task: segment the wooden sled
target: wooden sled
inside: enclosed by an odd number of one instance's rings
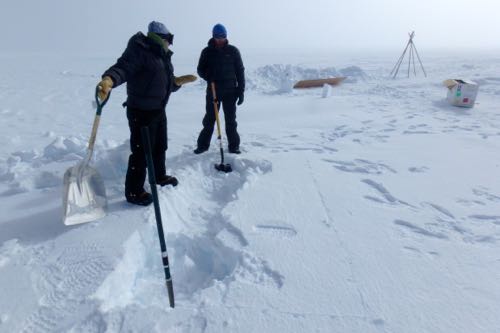
[[[320,79],[306,80],[302,80],[297,82],[297,83],[292,87],[297,89],[304,88],[308,88],[321,87],[325,84],[333,85],[337,85],[345,79],[347,78],[345,77],[335,77],[333,78]]]

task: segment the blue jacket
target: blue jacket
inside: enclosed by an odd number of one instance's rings
[[[116,63],[107,70],[103,75],[111,77],[116,87],[127,81],[127,101],[123,104],[129,107],[144,110],[155,110],[165,108],[171,93],[181,88],[174,83],[174,70],[171,61],[172,51],[166,51],[157,43],[140,32],[130,38],[126,49]]]

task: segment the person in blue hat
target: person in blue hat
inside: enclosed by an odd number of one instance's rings
[[[177,90],[184,84],[196,80],[197,76],[191,75],[175,77],[171,58],[173,53],[169,48],[173,43],[173,35],[162,22],[152,21],[148,26],[148,32],[146,36],[140,31],[130,38],[126,49],[116,63],[103,73],[102,79],[98,84],[98,96],[101,101],[105,100],[112,89],[126,82],[127,86],[127,99],[125,103],[130,131],[130,143],[131,153],[129,157],[125,183],[125,197],[128,202],[139,205],[148,205],[152,203],[153,199],[151,194],[145,191],[144,186],[146,174],[146,165],[145,154],[141,137],[141,127],[148,126],[150,134],[156,183],[162,185],[171,185],[175,186],[179,183],[176,178],[166,174],[165,160],[167,147],[167,119],[165,109],[171,93]]]
[[[215,116],[213,104],[214,99],[212,93],[210,83],[215,83],[218,106],[222,104],[224,113],[226,133],[228,141],[228,149],[230,153],[240,154],[240,137],[237,131],[236,112],[236,105],[241,105],[244,100],[245,82],[244,67],[239,50],[234,46],[229,44],[227,37],[227,29],[220,23],[214,26],[212,30],[212,37],[208,42],[208,46],[203,49],[201,53],[197,69],[198,75],[207,82],[205,115],[202,122],[203,127],[197,140],[197,147],[194,151],[195,154],[201,154],[209,149],[211,138],[214,130]]]

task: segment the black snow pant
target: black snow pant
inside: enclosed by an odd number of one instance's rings
[[[240,139],[237,129],[236,114],[236,106],[237,96],[235,92],[231,92],[218,96],[218,109],[221,110],[220,106],[222,103],[224,114],[225,126],[229,150],[239,149]],[[215,120],[216,122],[212,93],[207,90],[206,99],[206,112],[202,122],[203,128],[200,133],[197,142],[198,148],[204,149],[208,149],[214,129]]]
[[[141,128],[148,125],[150,135],[151,149],[156,179],[166,174],[165,161],[166,151],[168,147],[167,140],[167,121],[166,114],[164,109],[154,110],[142,110],[131,108],[127,108],[127,115],[130,131],[130,144],[131,154],[129,158],[125,184],[125,193],[131,193],[138,194],[144,191],[144,186],[146,175],[147,165],[142,141]]]

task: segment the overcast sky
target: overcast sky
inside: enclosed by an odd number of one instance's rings
[[[102,55],[121,53],[129,37],[137,31],[145,31],[150,20],[161,20],[175,34],[174,49],[202,49],[211,34],[211,27],[219,21],[227,27],[229,40],[242,49],[275,48],[281,49],[300,48],[323,48],[345,50],[356,49],[401,49],[406,41],[408,32],[416,30],[415,43],[419,49],[452,48],[500,49],[500,0],[302,0],[250,0],[246,1],[230,0],[182,0],[176,1],[154,0],[1,0],[0,7],[1,48],[0,53],[78,53]]]

